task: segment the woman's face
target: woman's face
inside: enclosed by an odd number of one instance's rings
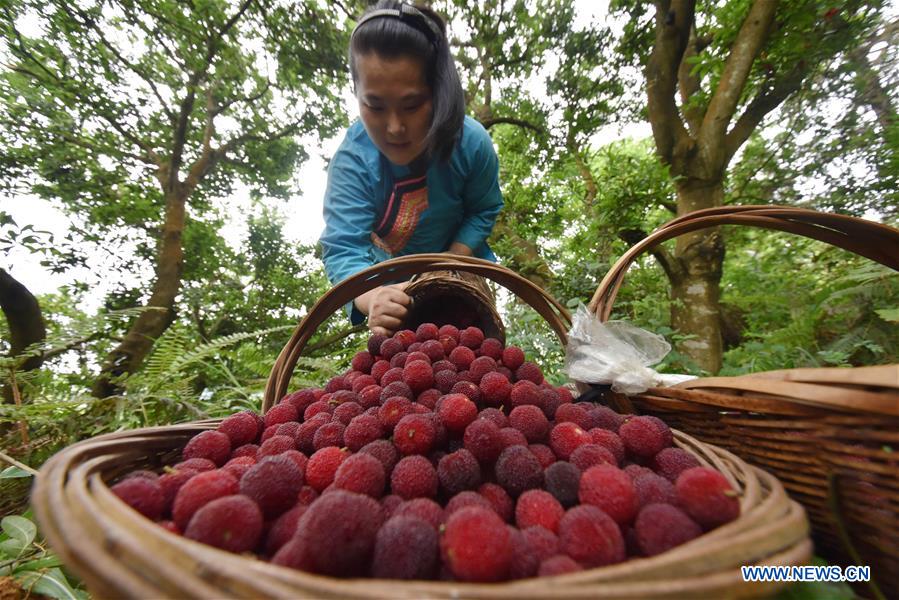
[[[423,66],[420,60],[410,56],[402,56],[388,59],[372,53],[355,57],[357,71],[356,94],[358,98],[361,118],[368,134],[380,151],[395,165],[408,165],[425,150],[424,141],[432,120],[432,102],[431,89],[426,83]]]

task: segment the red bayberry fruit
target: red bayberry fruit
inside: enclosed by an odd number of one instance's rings
[[[681,473],[688,469],[701,466],[697,458],[681,448],[677,448],[670,447],[662,450],[653,457],[652,464],[653,470],[671,482],[675,482]]]
[[[195,512],[208,503],[218,498],[239,493],[238,482],[233,475],[225,471],[216,470],[197,474],[181,486],[175,497],[172,509],[173,520],[180,530],[184,531]]]
[[[255,501],[267,519],[275,518],[293,506],[304,483],[304,476],[300,468],[294,460],[287,456],[279,455],[264,458],[245,473],[241,479],[239,487],[240,493]]]
[[[657,423],[646,416],[637,416],[629,419],[619,427],[619,434],[627,452],[639,457],[650,458],[666,447],[666,436]]]
[[[485,582],[500,581],[506,578],[512,561],[512,552],[509,533],[506,526],[496,513],[491,510],[475,506],[459,509],[447,520],[445,532],[441,539],[441,552],[445,563],[456,578],[463,581]]]
[[[438,487],[438,478],[435,468],[428,459],[420,455],[411,455],[400,460],[395,466],[391,475],[391,488],[393,493],[405,499],[410,499],[420,497],[432,498],[436,495]]]
[[[642,509],[637,517],[634,527],[639,548],[647,556],[654,556],[702,535],[701,527],[680,509],[668,504],[649,504]]]
[[[394,430],[393,443],[403,455],[415,454],[426,454],[431,448],[435,440],[436,432],[432,418],[424,414],[411,414],[403,417],[397,424]]]
[[[512,386],[507,377],[500,373],[496,372],[486,372],[480,380],[479,387],[480,394],[482,399],[485,404],[496,407],[500,406],[508,401],[512,388]]]
[[[230,443],[230,447],[235,448],[254,442],[259,433],[257,420],[249,411],[245,411],[231,415],[223,420],[218,427],[218,431],[228,436]]]
[[[221,466],[229,459],[231,450],[231,440],[226,434],[219,431],[208,430],[200,433],[189,440],[182,452],[182,460],[188,460],[194,458],[204,458],[212,461],[217,466]],[[296,411],[288,405],[287,405],[290,409]]]
[[[382,524],[382,516],[379,504],[369,496],[340,490],[335,490],[321,496],[309,506],[299,521],[295,541],[305,546],[309,571],[321,574],[344,577],[365,575],[370,565],[377,533]],[[287,544],[278,555],[286,549]]]
[[[560,502],[563,507],[568,508],[578,503],[578,496],[580,484],[581,472],[578,468],[568,462],[562,461],[558,461],[549,466],[544,473],[546,490],[551,494]]]
[[[359,453],[347,457],[340,465],[336,471],[333,484],[335,488],[368,495],[376,499],[380,498],[384,491],[386,480],[383,466],[379,460],[367,453]]]
[[[495,466],[497,481],[512,497],[516,497],[528,489],[543,487],[543,471],[539,462],[526,446],[516,446],[507,447],[499,456]]]
[[[587,567],[595,567],[622,562],[625,558],[625,548],[621,531],[615,521],[600,509],[591,505],[581,505],[569,509],[561,519],[559,525],[559,543],[561,552]]]
[[[538,577],[546,577],[560,575],[582,571],[583,567],[573,559],[566,555],[556,555],[543,561],[539,566],[537,573]]]
[[[469,398],[462,394],[450,394],[444,397],[438,412],[439,417],[444,426],[451,432],[463,432],[470,423],[474,421],[477,416],[477,406]]]
[[[563,460],[567,460],[571,454],[578,446],[592,442],[591,436],[581,428],[575,424],[570,422],[564,422],[556,425],[550,432],[550,445],[557,457]]]
[[[389,579],[429,579],[433,577],[437,568],[439,553],[439,539],[436,531],[432,526],[419,518],[408,516],[395,516],[386,522],[377,533],[371,571],[374,577]]]
[[[310,457],[306,467],[306,483],[320,493],[332,483],[336,472],[341,463],[350,455],[347,452],[335,446],[328,446],[317,451]]]
[[[232,495],[216,499],[203,506],[193,515],[183,536],[230,552],[239,553],[250,551],[257,546],[262,535],[263,521],[262,512],[254,501],[243,495]]]
[[[565,511],[561,504],[549,493],[543,490],[531,489],[521,494],[516,503],[515,516],[516,525],[520,530],[533,526],[540,526],[557,533],[559,523]]]
[[[144,477],[132,477],[119,482],[111,487],[111,491],[127,504],[146,517],[153,520],[157,520],[162,516],[165,505],[165,498],[161,487],[158,481]]]
[[[502,487],[494,483],[484,483],[478,489],[478,493],[489,501],[493,509],[504,521],[508,522],[512,520],[514,508],[514,503],[512,499]]]
[[[509,415],[509,422],[512,427],[522,432],[529,443],[537,443],[545,440],[550,430],[550,424],[546,417],[538,407],[526,405],[513,408]]]
[[[465,448],[469,450],[482,464],[493,464],[505,447],[500,432],[500,428],[492,421],[485,419],[476,419],[466,427],[463,438]]]
[[[695,467],[683,471],[675,482],[675,487],[678,503],[690,517],[705,529],[710,529],[731,521],[737,518],[740,513],[740,506],[737,493],[728,481],[719,471],[706,467]]]
[[[593,505],[601,509],[620,525],[626,525],[631,522],[636,515],[638,506],[637,496],[631,478],[621,470],[611,465],[598,465],[585,470],[581,477],[579,489],[579,498],[582,504],[588,504]]]
[[[449,495],[454,495],[462,491],[476,488],[481,482],[481,471],[478,461],[469,450],[463,448],[444,456],[439,461],[437,469],[438,479],[443,490]]]

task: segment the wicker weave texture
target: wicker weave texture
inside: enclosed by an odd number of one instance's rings
[[[876,587],[867,591],[881,597],[899,597],[899,379],[899,364],[849,369],[796,369],[767,372],[738,377],[713,377],[690,381],[671,388],[654,388],[630,398],[610,394],[609,403],[620,410],[658,416],[673,426],[706,442],[716,444],[776,475],[793,498],[803,503],[811,520],[817,552],[832,561],[845,565],[871,565]],[[669,222],[636,245],[615,263],[599,286],[588,307],[603,321],[609,318],[615,298],[629,266],[641,254],[664,241],[689,231],[729,224],[775,229],[820,240],[899,270],[899,230],[861,219],[781,206],[743,206],[698,211]]]

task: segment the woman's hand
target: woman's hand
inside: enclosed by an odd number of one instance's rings
[[[357,297],[354,301],[356,308],[368,316],[368,326],[373,334],[391,335],[399,328],[407,314],[411,299],[404,291],[410,282],[404,282],[397,284],[384,286],[376,288]]]

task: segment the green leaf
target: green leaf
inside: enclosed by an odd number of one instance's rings
[[[33,474],[18,467],[11,466],[0,472],[0,480],[7,479],[21,478],[32,477]]]
[[[0,521],[0,525],[5,533],[13,539],[21,542],[23,546],[27,546],[31,544],[36,536],[37,530],[36,525],[29,520],[23,517],[14,515],[5,517]]]
[[[27,546],[20,539],[7,539],[0,543],[0,551],[4,555],[10,558],[16,558],[20,556]]]
[[[73,589],[60,569],[54,568],[43,573],[39,573],[30,571],[22,574],[18,577],[20,585],[24,588],[32,592],[61,600],[85,600],[89,597],[83,592]]]
[[[886,321],[899,323],[899,307],[891,309],[885,309],[875,310],[876,314]]]

